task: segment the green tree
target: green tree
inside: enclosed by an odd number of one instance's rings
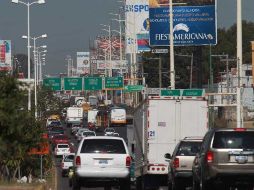
[[[25,94],[21,87],[24,85],[16,80],[16,79],[9,76],[4,76],[0,78],[0,165],[3,170],[0,170],[1,174],[9,178],[15,178],[18,170],[26,157],[28,152],[30,148],[37,146],[40,141],[42,131],[38,123],[31,114],[31,113],[26,111],[23,106],[25,102],[23,102]]]

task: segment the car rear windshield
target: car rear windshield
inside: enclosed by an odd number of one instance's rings
[[[199,152],[200,148],[202,142],[181,142],[181,143],[178,150],[176,154],[176,156],[194,156]]]
[[[56,147],[61,148],[69,148],[69,145],[67,144],[58,144],[58,146]]]
[[[219,131],[215,133],[213,143],[213,148],[228,149],[254,149],[254,132],[252,131],[247,131],[243,132],[243,131],[240,132],[236,131]]]
[[[74,158],[74,155],[69,155],[65,157],[64,160],[66,162],[73,162]]]
[[[125,146],[124,145],[122,140],[112,139],[88,139],[84,141],[81,149],[81,153],[99,153],[116,154],[126,154]]]
[[[84,132],[83,135],[84,136],[86,137],[91,136],[95,136],[95,133],[93,132]]]

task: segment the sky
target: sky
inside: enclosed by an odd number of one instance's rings
[[[110,21],[115,17],[108,13],[118,14],[123,3],[118,0],[45,0],[46,4],[39,5],[35,4],[30,7],[30,31],[31,37],[36,37],[46,33],[49,36],[45,39],[38,39],[36,42],[38,46],[47,45],[47,49],[46,64],[43,68],[44,74],[48,74],[55,75],[60,73],[67,72],[67,63],[66,58],[68,54],[76,61],[76,52],[83,51],[89,51],[89,39],[93,39],[98,35],[107,35],[107,32],[103,31],[103,27],[101,24],[107,25],[112,24],[112,29],[118,30],[118,26],[116,21]],[[22,35],[27,35],[27,6],[20,4],[11,3],[11,0],[0,0],[0,39],[5,40],[12,40],[12,50],[14,54],[19,53],[27,54],[27,40],[21,38]],[[236,22],[236,4],[237,0],[218,0],[218,28],[228,28]],[[254,22],[254,16],[253,12],[254,8],[254,0],[242,0],[242,18],[245,20]],[[34,2],[31,0],[21,0],[25,2]]]

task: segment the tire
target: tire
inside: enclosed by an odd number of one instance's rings
[[[127,179],[121,180],[120,183],[120,190],[130,190],[131,188],[131,183],[129,178]]]

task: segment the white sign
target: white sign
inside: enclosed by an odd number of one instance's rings
[[[125,11],[125,16],[126,20],[125,24],[126,48],[126,53],[137,53],[137,34],[142,33],[149,33],[149,0],[126,0]]]
[[[127,66],[127,61],[125,60],[112,60],[111,62],[112,66],[112,69],[125,69]],[[97,60],[97,69],[107,69],[105,68],[109,69],[111,68],[110,61],[108,60]]]
[[[163,54],[166,53],[164,54],[168,53],[168,49],[152,49],[152,53],[156,53],[161,54],[159,53]]]
[[[88,52],[77,52],[77,71],[76,71],[78,75],[81,74],[89,74],[90,72],[90,53]]]

